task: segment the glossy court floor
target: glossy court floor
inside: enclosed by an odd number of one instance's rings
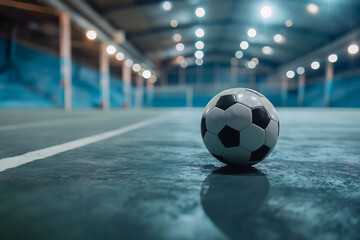
[[[7,169],[0,172],[0,239],[215,239],[360,239],[360,109],[279,109],[281,129],[279,141],[274,151],[266,160],[250,169],[242,170],[228,168],[213,158],[204,147],[200,133],[201,109],[184,109],[96,111],[76,111],[69,113],[54,110],[32,111],[0,111],[0,166]],[[31,162],[16,167],[10,160],[20,160]],[[63,144],[80,139],[70,144]]]

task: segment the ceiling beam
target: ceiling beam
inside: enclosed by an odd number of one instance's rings
[[[347,51],[347,47],[350,43],[355,42],[360,43],[360,27],[359,27],[338,38],[332,42],[320,48],[312,50],[307,54],[291,62],[281,66],[276,70],[279,72],[285,72],[289,70],[305,64],[310,64],[311,61],[318,60],[318,61],[323,60],[327,61],[327,56],[332,53],[342,54]]]
[[[219,26],[225,26],[237,28],[242,27],[246,27],[253,26],[254,28],[263,29],[265,25],[261,24],[255,24],[252,22],[246,22],[241,20],[237,20],[228,18],[228,19],[217,20],[203,21],[200,25],[197,21],[185,24],[181,24],[175,29],[170,26],[170,25],[158,27],[135,31],[131,31],[127,32],[127,36],[132,39],[135,38],[140,38],[161,33],[173,32],[174,30],[178,31],[182,31],[197,27],[198,26],[204,27]],[[334,36],[326,32],[320,32],[316,30],[312,30],[307,28],[298,27],[294,26],[294,27],[288,29],[287,33],[290,34],[295,33],[301,35],[310,35],[317,38],[324,39],[328,40],[333,38]],[[285,29],[285,25],[281,25],[269,24],[265,26],[266,29],[275,33],[279,32]]]

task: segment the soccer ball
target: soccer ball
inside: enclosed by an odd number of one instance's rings
[[[201,132],[204,143],[206,147],[213,156],[225,164],[234,165],[252,165],[260,162],[268,156],[275,147],[279,134],[279,120],[277,111],[269,100],[260,93],[254,90],[246,88],[232,88],[219,93],[211,99],[203,111],[201,123]]]

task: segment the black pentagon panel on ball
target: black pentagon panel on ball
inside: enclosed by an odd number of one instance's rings
[[[224,157],[217,155],[211,153],[215,158],[222,162],[226,164],[231,165],[231,162],[227,161]]]
[[[270,149],[270,148],[264,145],[255,151],[251,153],[250,161],[260,161],[266,156]]]
[[[226,126],[219,132],[218,136],[220,140],[226,148],[239,146],[240,140],[240,132],[228,126]]]
[[[235,95],[223,95],[225,96],[221,96],[216,105],[216,107],[221,108],[219,109],[225,110],[237,102],[236,99]]]
[[[204,139],[205,134],[207,130],[206,125],[206,119],[204,116],[201,120],[201,134]]]
[[[267,111],[264,107],[260,107],[258,108],[252,109],[252,119],[253,123],[262,128],[263,129],[265,129],[268,125],[271,119]]]

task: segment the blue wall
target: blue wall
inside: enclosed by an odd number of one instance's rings
[[[60,81],[60,62],[59,58],[50,54],[24,46],[20,44],[13,44],[13,50],[10,59],[6,59],[5,53],[6,45],[6,40],[0,37],[0,108],[37,108],[62,107],[63,103],[63,91]],[[73,105],[74,108],[100,107],[101,96],[99,82],[99,72],[91,68],[81,65],[72,63]],[[113,107],[122,107],[124,103],[123,86],[121,79],[110,76],[111,95],[110,104]]]
[[[6,40],[0,37],[0,108],[51,108],[63,106],[63,90],[60,83],[59,58],[47,53],[17,44],[13,44],[13,49],[10,59],[6,57]],[[72,67],[73,95],[73,104],[74,108],[100,107],[101,97],[99,82],[99,72],[94,69],[74,63]],[[218,69],[215,76],[214,66],[206,66],[203,70],[203,85],[190,87],[193,97],[191,104],[196,107],[203,107],[215,94],[229,87],[249,87],[249,79],[247,75],[240,75],[236,85],[231,85],[229,71]],[[336,78],[333,83],[332,100],[329,106],[338,107],[360,107],[360,76]],[[174,87],[168,88],[155,87],[153,92],[148,93],[145,91],[143,96],[144,106],[153,107],[185,107],[187,103],[187,95],[186,88]],[[258,75],[255,89],[261,92],[271,100],[275,106],[283,106],[298,107],[298,89],[288,90],[286,102],[283,101],[280,87],[267,87],[265,75]],[[324,107],[324,82],[314,84],[306,84],[304,106],[309,107]],[[124,106],[123,82],[118,78],[110,76],[110,107],[120,107]],[[188,84],[196,83],[196,69],[190,67],[187,71],[186,80]],[[169,73],[169,83],[179,84],[177,73]],[[138,89],[132,86],[131,96],[133,107],[136,98],[135,93]],[[212,83],[216,81],[221,82],[217,87],[207,83]]]

